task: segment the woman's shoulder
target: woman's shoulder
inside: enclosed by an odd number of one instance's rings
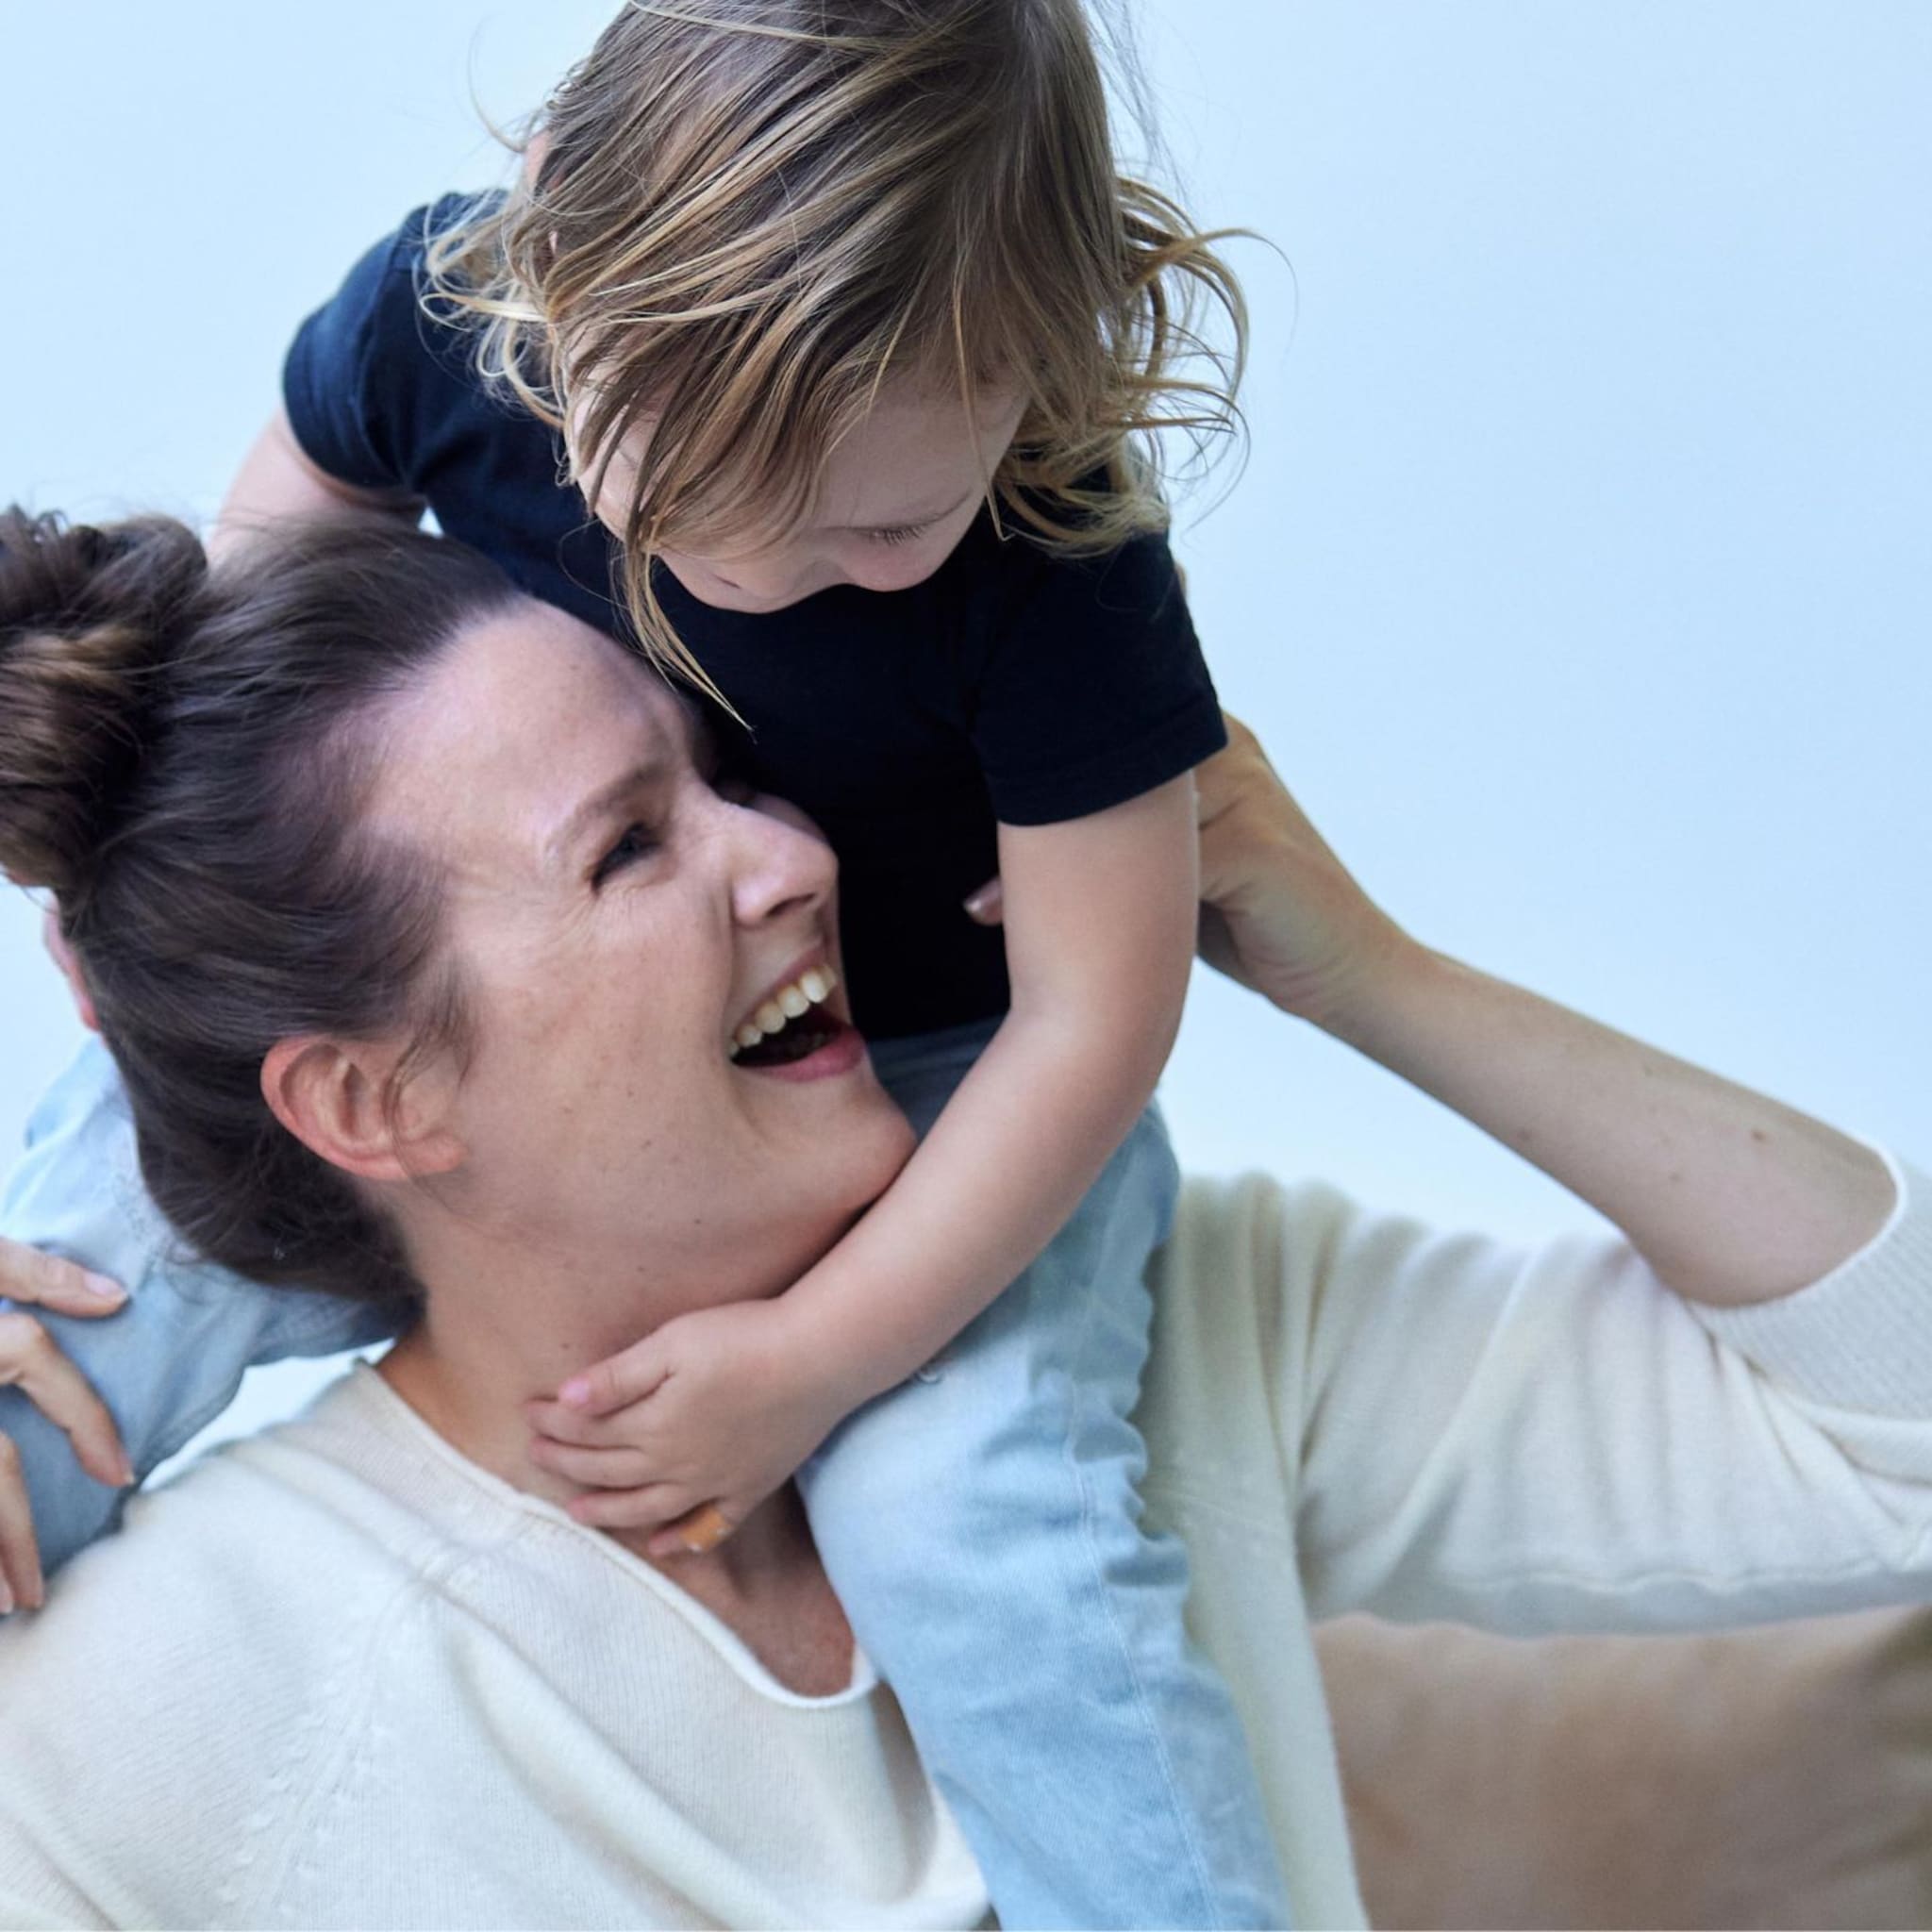
[[[1275,1300],[1286,1291],[1307,1298],[1320,1293],[1340,1267],[1355,1272],[1354,1257],[1360,1246],[1384,1249],[1428,1238],[1430,1230],[1420,1219],[1368,1208],[1336,1186],[1317,1178],[1285,1182],[1270,1174],[1251,1172],[1231,1177],[1191,1175],[1183,1181],[1171,1235],[1158,1264],[1164,1281],[1185,1284],[1188,1294],[1224,1300],[1262,1295]]]
[[[1250,1458],[1257,1431],[1285,1443],[1303,1444],[1340,1366],[1374,1382],[1418,1371],[1409,1350],[1418,1321],[1456,1326],[1473,1347],[1494,1319],[1494,1284],[1514,1274],[1532,1252],[1483,1234],[1445,1232],[1418,1218],[1368,1208],[1330,1183],[1250,1173],[1229,1178],[1191,1176],[1182,1186],[1170,1238],[1153,1264],[1157,1327],[1142,1416],[1153,1453],[1170,1468]],[[1611,1243],[1596,1241],[1555,1241],[1533,1253],[1540,1277],[1596,1277],[1612,1265]],[[1296,1462],[1283,1475],[1297,1489],[1304,1474]]]
[[[129,1507],[122,1529],[79,1555],[53,1581],[46,1608],[0,1626],[0,1707],[7,1710],[5,1776],[0,1778],[0,1899],[38,1898],[56,1918],[107,1873],[141,1886],[142,1898],[193,1895],[213,1820],[254,1824],[265,1843],[289,1807],[302,1806],[379,1700],[384,1669],[411,1670],[420,1622],[406,1615],[423,1573],[424,1537],[405,1538],[378,1491],[310,1439],[356,1399],[353,1384],[336,1383],[303,1419],[213,1451]],[[131,1820],[144,1848],[136,1872],[125,1862]]]
[[[1320,1300],[1340,1258],[1363,1227],[1376,1222],[1341,1191],[1318,1180],[1289,1184],[1253,1172],[1234,1178],[1189,1176],[1181,1188],[1169,1238],[1152,1263],[1156,1327],[1140,1417],[1158,1477],[1184,1481],[1191,1469],[1209,1471],[1241,1465],[1261,1435],[1294,1440]]]
[[[0,1628],[0,1698],[12,1707],[18,1681],[108,1670],[122,1683],[140,1672],[156,1677],[155,1690],[253,1671],[271,1684],[306,1665],[306,1654],[425,1569],[447,1534],[339,1449],[368,1398],[354,1372],[328,1386],[302,1416],[206,1453],[171,1479],[130,1500],[120,1529],[82,1552],[54,1580],[45,1610]]]
[[[238,1714],[254,1713],[268,1726],[306,1701],[410,1598],[428,1595],[475,1542],[498,1542],[512,1529],[474,1506],[456,1478],[398,1429],[387,1388],[361,1364],[326,1387],[292,1420],[207,1452],[168,1481],[130,1501],[119,1530],[84,1550],[53,1579],[46,1608],[0,1626],[0,1703],[17,1719],[28,1693],[64,1728],[68,1698],[90,1699],[92,1686],[110,1686],[186,1746],[193,1733],[233,1738]]]

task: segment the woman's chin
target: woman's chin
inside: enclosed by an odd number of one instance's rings
[[[849,1207],[854,1213],[862,1210],[883,1194],[912,1157],[918,1140],[908,1120],[868,1071],[864,1092],[856,1098],[851,1144],[853,1192]]]

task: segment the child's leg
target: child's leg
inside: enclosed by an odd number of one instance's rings
[[[1163,1129],[1151,1108],[1047,1253],[924,1372],[850,1418],[799,1474],[816,1538],[859,1640],[901,1699],[926,1764],[972,1843],[1005,1926],[1286,1925],[1288,1908],[1245,1743],[1227,1692],[1189,1646],[1182,1624],[1187,1566],[1178,1541],[1140,1529],[1143,1445],[1131,1422],[1152,1319],[1143,1266],[1167,1229],[1177,1177]],[[874,1057],[882,1078],[924,1133],[987,1037],[964,1030],[928,1041],[890,1041]]]
[[[29,1125],[27,1153],[8,1177],[0,1203],[0,1234],[64,1256],[114,1277],[129,1293],[119,1313],[86,1321],[35,1312],[110,1408],[135,1470],[143,1477],[228,1405],[247,1366],[286,1357],[323,1355],[381,1340],[396,1331],[393,1314],[333,1296],[261,1287],[189,1257],[146,1194],[139,1174],[132,1124],[117,1073],[105,1048],[92,1040],[39,1106]],[[115,1524],[123,1497],[82,1472],[66,1439],[17,1389],[0,1389],[0,1428],[19,1448],[45,1573]]]

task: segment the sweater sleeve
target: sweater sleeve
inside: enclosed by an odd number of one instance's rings
[[[1878,1238],[1825,1278],[1780,1301],[1744,1309],[1716,1309],[1670,1293],[1622,1240],[1582,1237],[1523,1249],[1365,1213],[1328,1191],[1254,1187],[1228,1198],[1240,1230],[1222,1265],[1253,1269],[1264,1314],[1247,1332],[1264,1340],[1278,1452],[1294,1462],[1299,1561],[1315,1615],[1364,1609],[1407,1622],[1444,1618],[1513,1634],[1709,1627],[1917,1601],[1932,1596],[1932,1344],[1924,1312],[1932,1295],[1932,1182],[1895,1162],[1899,1205]]]

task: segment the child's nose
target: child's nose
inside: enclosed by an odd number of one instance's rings
[[[841,580],[841,575],[817,549],[804,545],[789,545],[782,548],[737,558],[717,567],[720,578],[734,589],[761,602],[791,602]]]

